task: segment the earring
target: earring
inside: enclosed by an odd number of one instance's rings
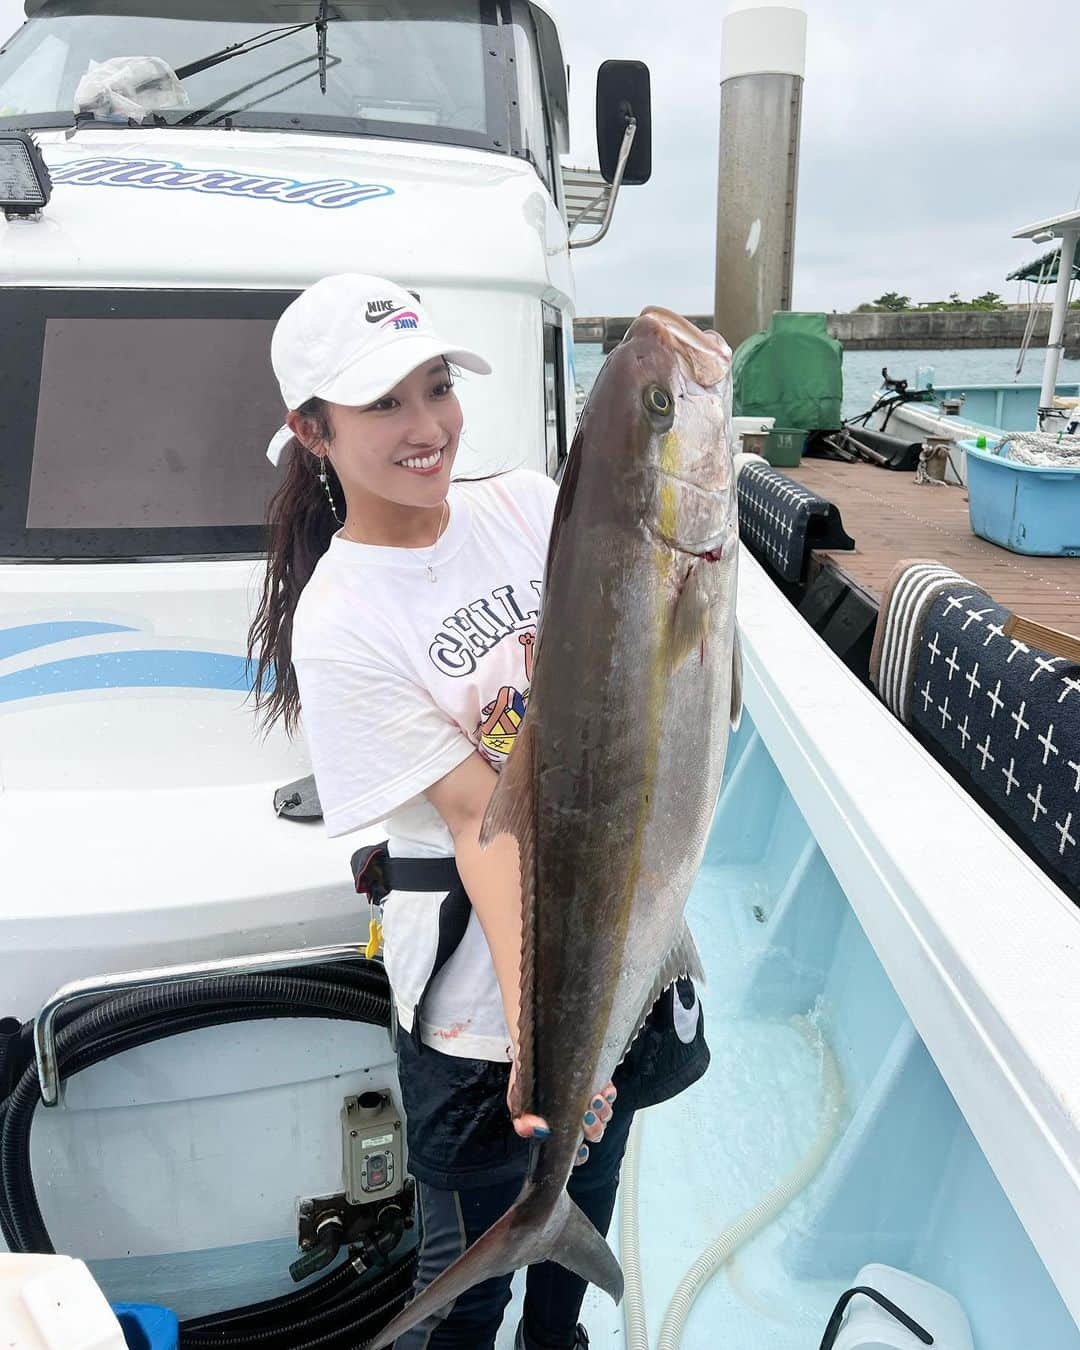
[[[344,522],[338,515],[328,480],[325,467],[325,458],[320,455],[320,467],[319,478],[328,501],[334,518],[339,525],[344,525]]]

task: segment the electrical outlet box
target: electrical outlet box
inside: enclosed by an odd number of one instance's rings
[[[361,1204],[394,1196],[401,1191],[405,1180],[402,1124],[400,1115],[389,1091],[367,1091],[358,1096],[346,1098],[342,1112],[344,1177],[347,1199],[352,1204]]]

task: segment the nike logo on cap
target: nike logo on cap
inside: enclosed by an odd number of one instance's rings
[[[381,322],[403,311],[407,307],[397,305],[391,300],[372,301],[367,305],[366,321],[370,323]]]

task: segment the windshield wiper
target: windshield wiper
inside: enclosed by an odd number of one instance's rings
[[[316,22],[318,67],[321,94],[325,95],[327,90],[327,44],[328,0],[320,0],[319,14]]]
[[[318,73],[321,93],[327,94],[327,66],[340,64],[339,60],[327,57],[327,30],[329,22],[338,21],[341,16],[328,14],[329,0],[319,0],[318,16],[315,20],[282,28],[269,29],[173,70],[176,77],[182,80],[239,56],[272,44],[311,28],[316,29]],[[142,122],[132,117],[99,118],[89,110],[79,112],[73,117],[57,113],[58,120],[48,124],[70,128],[69,136],[82,125],[133,127],[145,126],[148,121],[155,126],[180,126],[197,124],[199,118],[218,111],[236,97],[275,77],[313,59],[309,57],[292,63],[224,96],[209,107],[194,110],[175,121],[166,118],[160,112],[148,110]],[[286,86],[287,90],[311,77],[304,77]]]
[[[261,104],[276,98],[310,79],[315,78],[316,71],[312,70],[302,76],[239,108],[229,106],[236,99],[270,81],[315,61],[315,56],[307,56],[269,73],[225,95],[207,107],[193,110],[171,125],[182,126],[215,126],[226,119],[249,111]],[[342,59],[331,56],[327,60],[330,66],[340,65]]]
[[[326,16],[326,0],[320,0],[319,16],[316,20],[283,28],[272,28],[243,41],[226,47],[188,64],[174,69],[175,76],[182,80],[233,58],[261,48],[308,29],[322,27],[320,39],[321,49],[325,49],[325,26],[330,20]]]

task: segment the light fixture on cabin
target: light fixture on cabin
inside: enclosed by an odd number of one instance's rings
[[[48,168],[35,140],[27,131],[0,131],[0,207],[8,219],[38,216],[51,198],[52,183]]]

